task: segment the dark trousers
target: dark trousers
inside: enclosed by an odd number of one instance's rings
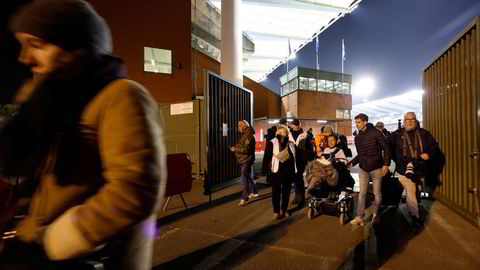
[[[278,179],[273,179],[272,184],[272,200],[273,212],[278,214],[280,210],[280,205],[281,209],[284,213],[287,211],[288,207],[291,189],[291,182],[286,179],[279,179],[279,177],[274,177]],[[281,201],[281,205],[280,204],[280,200]]]
[[[294,177],[295,195],[295,201],[299,202],[305,199],[305,187],[303,177],[303,173],[307,163],[307,160],[299,160],[297,163],[297,172]]]
[[[254,182],[251,176],[251,170],[253,163],[252,164],[251,162],[240,165],[241,171],[241,179],[240,179],[243,185],[243,190],[242,197],[244,200],[248,200],[249,198],[248,199],[249,194],[253,193],[257,193],[257,190]]]
[[[303,176],[303,170],[301,173],[299,172],[296,173],[294,178],[295,194],[295,200],[304,200],[305,196],[305,190]]]

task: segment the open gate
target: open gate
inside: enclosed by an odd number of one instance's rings
[[[251,125],[253,118],[253,93],[245,88],[241,87],[221,78],[220,76],[208,70],[206,84],[206,110],[207,119],[206,123],[207,139],[206,147],[207,157],[207,171],[205,177],[205,195],[211,195],[212,192],[231,183],[240,176],[240,167],[236,164],[235,155],[228,149],[239,141],[241,135],[238,130],[237,123],[242,120],[247,120]]]

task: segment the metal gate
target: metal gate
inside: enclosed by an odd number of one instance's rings
[[[468,27],[455,38],[423,72],[423,86],[425,93],[423,100],[423,118],[425,127],[430,130],[439,143],[446,156],[446,164],[441,178],[443,185],[438,189],[437,197],[470,221],[480,226],[480,211],[478,203],[479,196],[477,192],[480,185],[480,164],[479,157],[480,135],[480,51],[480,22],[478,16]]]
[[[223,79],[218,75],[212,72],[208,71],[206,75],[206,90],[207,140],[206,148],[207,154],[207,171],[205,177],[205,194],[209,195],[215,190],[229,184],[240,176],[240,171],[235,159],[235,155],[231,152],[229,148],[237,143],[241,136],[238,130],[237,123],[242,120],[246,120],[252,125],[253,111],[253,93],[245,88],[238,86]]]

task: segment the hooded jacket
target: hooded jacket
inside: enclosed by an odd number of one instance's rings
[[[389,166],[388,165],[390,160],[391,154],[390,148],[385,137],[382,132],[377,129],[371,123],[367,123],[366,129],[364,131],[360,131],[354,140],[358,155],[351,161],[352,166],[358,164],[361,169],[368,172],[378,169],[385,165]]]
[[[33,180],[37,183],[27,216],[17,227],[17,234],[23,241],[41,243],[48,257],[53,260],[63,260],[79,257],[95,251],[105,243],[117,243],[108,255],[116,269],[150,269],[152,256],[155,226],[155,213],[166,184],[165,148],[162,131],[158,122],[158,111],[149,93],[139,84],[123,78],[117,74],[120,63],[108,56],[107,59],[93,59],[87,63],[75,63],[52,75],[34,94],[30,100],[22,106],[17,118],[13,118],[1,135],[15,145],[22,145],[14,139],[20,138],[31,147],[12,152],[2,152],[2,161],[21,162],[22,156],[31,161],[23,167],[17,164],[17,168],[34,169]],[[3,141],[2,149],[9,149]],[[8,153],[14,158],[9,160]]]

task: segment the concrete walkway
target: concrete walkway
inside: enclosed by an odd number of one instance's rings
[[[339,225],[339,217],[321,216],[309,221],[305,209],[294,212],[292,216],[279,221],[272,220],[271,189],[268,185],[258,185],[261,196],[242,208],[237,205],[240,198],[241,185],[237,184],[213,194],[212,203],[208,203],[208,196],[203,195],[203,182],[197,180],[192,191],[183,195],[190,209],[184,210],[180,197],[173,197],[166,211],[160,213],[154,256],[154,269],[267,269],[271,270],[284,269],[470,269],[480,269],[480,231],[465,221],[439,202],[431,201],[421,202],[429,214],[425,230],[417,234],[413,233],[406,218],[406,207],[402,204],[399,208],[384,209],[380,224],[368,224],[364,228],[351,225]]]

